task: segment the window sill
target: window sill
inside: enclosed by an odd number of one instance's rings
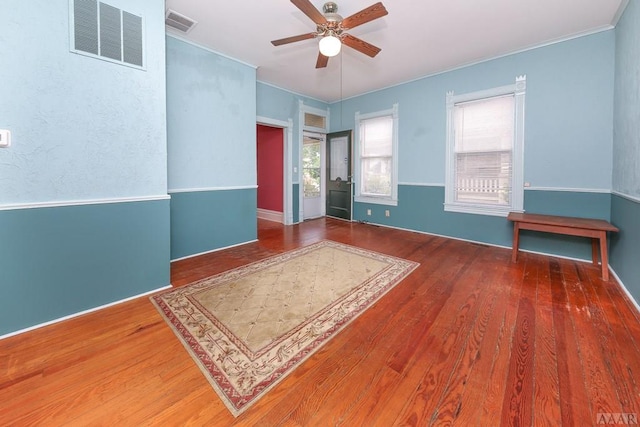
[[[449,212],[466,213],[473,214],[494,216],[507,217],[509,212],[522,212],[522,209],[516,209],[510,206],[499,206],[481,205],[477,205],[454,203],[444,203],[444,211]]]
[[[398,204],[397,200],[394,200],[390,198],[375,197],[367,196],[355,196],[354,199],[355,202],[363,203],[378,204],[392,206],[397,206]]]

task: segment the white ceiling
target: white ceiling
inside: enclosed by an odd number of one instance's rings
[[[270,44],[271,40],[315,31],[315,24],[288,0],[216,0],[166,0],[166,7],[199,22],[187,36],[169,28],[168,32],[224,55],[257,67],[257,80],[297,93],[324,101],[331,102],[522,50],[611,28],[616,24],[629,0],[382,0],[389,15],[354,28],[349,33],[381,48],[381,52],[373,59],[343,45],[342,54],[330,59],[328,68],[316,69],[317,40],[307,40],[277,47]],[[338,5],[338,13],[346,18],[379,0],[334,0]],[[321,11],[324,0],[310,0]]]

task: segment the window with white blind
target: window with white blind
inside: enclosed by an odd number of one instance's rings
[[[355,201],[360,202],[385,204],[390,205],[397,205],[397,139],[398,105],[394,104],[392,109],[364,115],[356,113],[356,139],[358,146],[356,153],[356,174],[358,178],[356,188]]]
[[[484,91],[454,96],[451,92],[447,94],[447,155],[445,195],[445,210],[450,211],[505,216],[511,211],[523,211],[523,171],[524,103],[526,77],[517,77],[515,84]]]

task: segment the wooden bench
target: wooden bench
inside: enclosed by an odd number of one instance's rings
[[[514,227],[512,251],[512,262],[516,262],[519,248],[519,233],[521,229],[554,233],[576,236],[588,237],[592,239],[592,260],[594,265],[598,265],[598,241],[599,241],[602,275],[603,280],[608,281],[609,277],[607,247],[607,232],[617,232],[620,230],[605,220],[579,218],[559,216],[510,212],[507,219],[514,223]]]

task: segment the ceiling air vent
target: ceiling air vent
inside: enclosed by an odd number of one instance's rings
[[[189,33],[198,22],[181,14],[169,9],[166,14],[165,24],[169,27],[184,33]]]

